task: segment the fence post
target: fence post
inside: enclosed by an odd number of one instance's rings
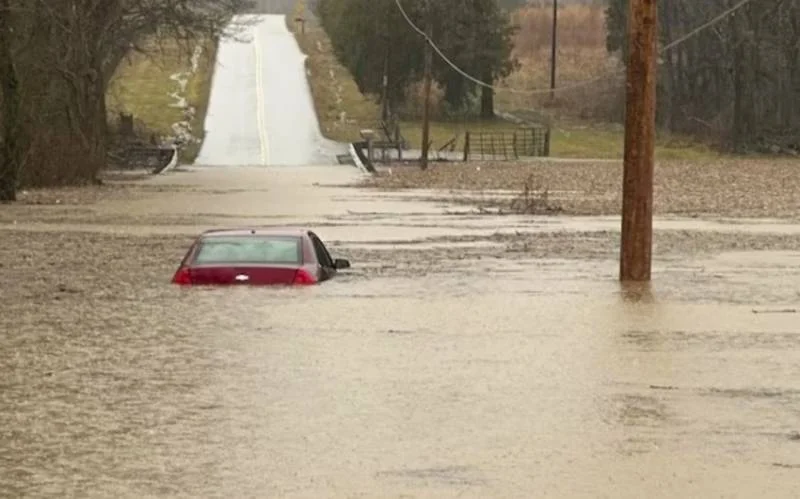
[[[548,126],[545,131],[544,138],[543,156],[548,157],[550,156],[551,134],[551,130],[550,126]]]
[[[524,141],[524,145],[522,148],[523,154],[527,156],[536,156],[538,151],[537,150],[537,137],[536,130],[532,128],[528,129],[525,129]]]
[[[535,128],[526,128],[524,131],[524,145],[522,148],[523,154],[527,156],[536,156],[538,151],[537,148],[537,134]]]
[[[514,159],[519,159],[519,156],[517,150],[517,132],[515,131],[513,132],[512,143],[512,149],[514,157]]]
[[[393,133],[394,131],[394,141],[397,146],[398,154],[398,160],[402,161],[402,149],[401,136],[400,127],[399,123],[395,123]]]
[[[118,133],[126,139],[131,137],[135,135],[134,124],[134,118],[132,114],[128,114],[120,112],[119,115],[119,126]]]
[[[364,129],[360,131],[361,137],[365,140],[367,147],[368,154],[367,155],[367,159],[369,164],[368,168],[374,168],[374,160],[373,141],[375,134],[374,130],[368,129]]]
[[[465,135],[464,152],[463,157],[463,161],[466,162],[469,160],[470,150],[470,132],[466,130]]]

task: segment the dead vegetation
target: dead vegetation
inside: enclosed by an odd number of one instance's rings
[[[530,175],[525,180],[521,192],[511,200],[509,207],[512,213],[533,215],[550,214],[554,214],[562,212],[563,208],[558,204],[551,201],[548,188],[537,185],[534,175]]]

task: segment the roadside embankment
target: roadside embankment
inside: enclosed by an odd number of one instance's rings
[[[115,115],[119,113],[131,114],[139,127],[162,138],[181,139],[185,144],[181,159],[181,163],[192,163],[197,155],[205,135],[204,126],[211,88],[218,41],[208,39],[190,47],[177,41],[161,43],[156,47],[152,47],[147,55],[135,53],[131,54],[129,60],[122,63],[113,77],[107,97],[109,111]]]

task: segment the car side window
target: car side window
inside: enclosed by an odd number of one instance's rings
[[[318,259],[321,265],[326,268],[334,268],[334,263],[330,255],[321,240],[313,233],[308,233],[311,239]]]

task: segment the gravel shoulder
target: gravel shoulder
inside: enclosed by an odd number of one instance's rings
[[[385,190],[426,189],[438,191],[439,199],[517,211],[512,205],[515,198],[519,198],[527,186],[530,197],[542,200],[555,211],[568,215],[618,215],[621,204],[622,162],[552,161],[435,164],[426,172],[411,166],[385,168],[377,176],[366,179],[360,186]],[[710,216],[797,219],[800,212],[800,161],[786,159],[728,159],[700,162],[660,162],[656,164],[654,212],[659,215]]]

